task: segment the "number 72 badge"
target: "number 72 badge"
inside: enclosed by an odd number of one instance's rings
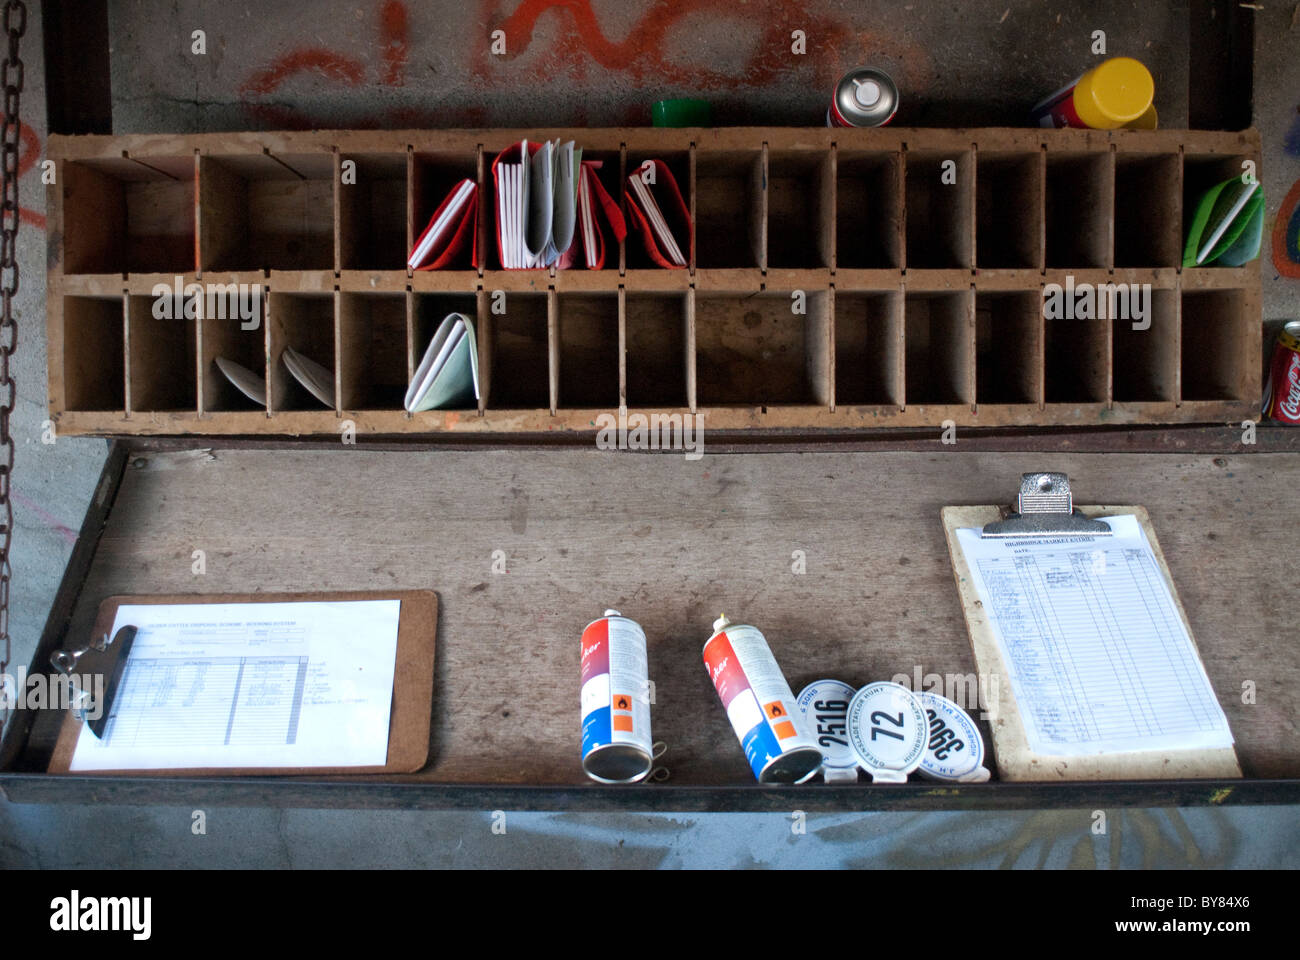
[[[868,684],[857,691],[849,705],[848,714],[848,732],[850,743],[861,767],[869,773],[875,782],[905,782],[909,774],[919,767],[925,754],[928,737],[928,724],[924,709],[916,696],[907,687],[891,682],[879,681]]]

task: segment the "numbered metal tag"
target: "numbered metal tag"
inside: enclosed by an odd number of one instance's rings
[[[848,714],[848,730],[850,743],[861,766],[878,782],[905,782],[909,774],[918,768],[923,758],[927,742],[928,724],[920,701],[910,690],[896,683],[880,681],[869,684],[858,691],[850,703]]]
[[[990,773],[983,765],[985,750],[983,739],[975,722],[963,709],[950,699],[930,692],[923,692],[918,696],[928,722],[928,734],[927,747],[919,769],[921,775],[934,780],[957,782],[983,782],[989,779]]]
[[[825,782],[853,782],[857,780],[858,758],[848,740],[847,719],[849,705],[855,693],[855,688],[838,680],[824,679],[809,684],[799,693],[796,703],[806,721],[806,727],[817,742],[823,756],[822,772]]]

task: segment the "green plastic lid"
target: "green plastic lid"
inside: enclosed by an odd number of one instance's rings
[[[654,102],[652,109],[652,126],[657,127],[708,127],[712,125],[711,106],[708,101],[695,99],[668,99]]]

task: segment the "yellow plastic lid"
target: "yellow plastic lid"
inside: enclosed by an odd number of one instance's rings
[[[1081,121],[1090,127],[1100,129],[1115,129],[1139,118],[1151,107],[1154,94],[1154,81],[1148,69],[1134,58],[1117,57],[1106,61],[1084,74],[1077,83],[1073,96],[1075,110]]]
[[[1154,130],[1158,128],[1158,114],[1156,108],[1153,103],[1139,118],[1124,125],[1124,129],[1147,130]]]

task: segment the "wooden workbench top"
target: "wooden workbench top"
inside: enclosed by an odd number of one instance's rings
[[[656,693],[653,736],[667,742],[673,784],[742,785],[753,780],[699,659],[718,613],[762,628],[793,687],[826,675],[857,684],[913,672],[966,674],[975,671],[940,524],[941,506],[1009,501],[1022,471],[1049,469],[1068,472],[1080,503],[1138,503],[1147,505],[1216,693],[1229,718],[1246,778],[1300,777],[1297,623],[1293,579],[1300,553],[1287,493],[1300,487],[1300,458],[1295,455],[1051,454],[970,453],[936,443],[934,452],[714,454],[690,462],[680,454],[643,455],[570,449],[481,451],[231,450],[139,453],[129,466],[76,610],[70,636],[85,636],[101,598],[112,594],[434,588],[441,597],[431,765],[415,779],[437,783],[579,784],[578,637],[585,624],[611,606],[645,626]],[[194,550],[205,551],[206,573],[192,574]],[[1255,682],[1256,704],[1242,704],[1243,682]],[[494,551],[504,551],[506,573],[493,573]],[[803,551],[806,573],[794,574],[795,551]]]

